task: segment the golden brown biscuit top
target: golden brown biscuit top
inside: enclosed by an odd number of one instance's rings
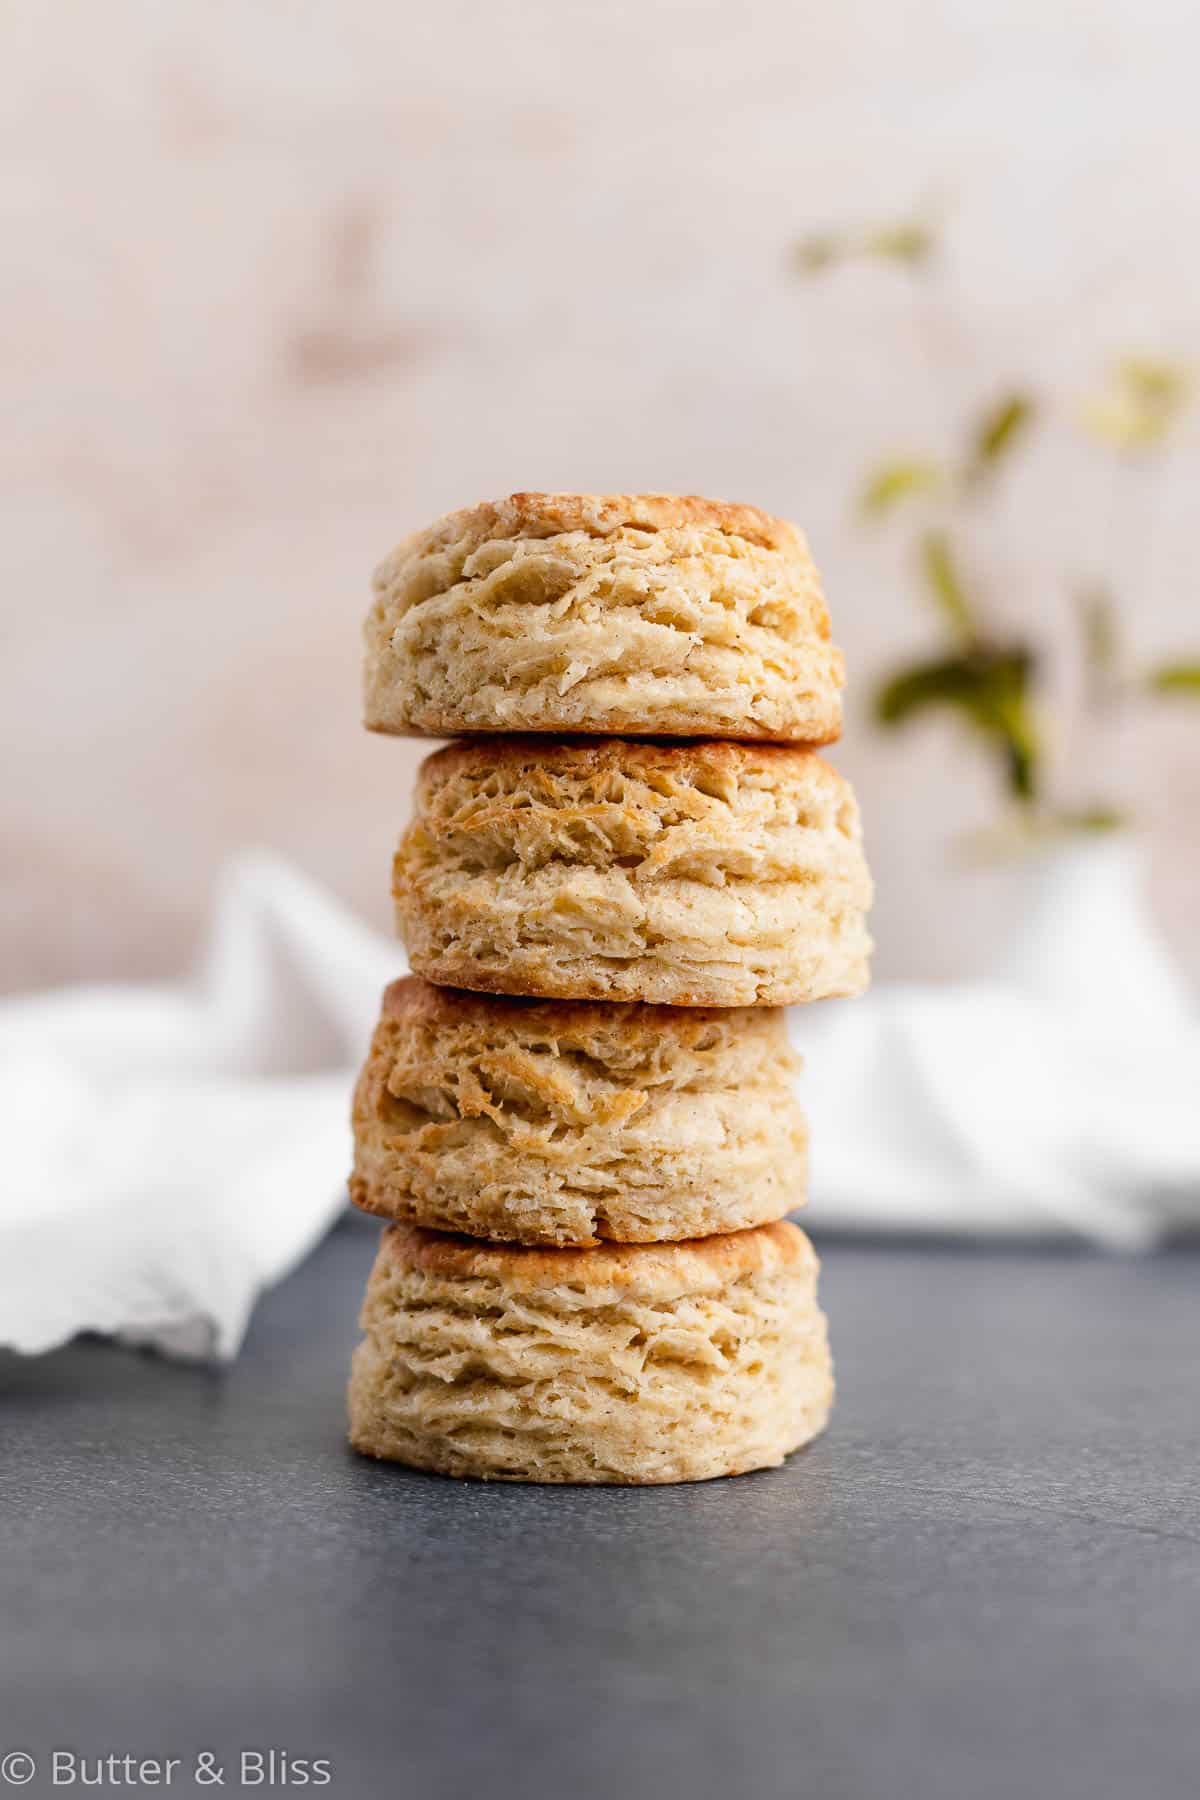
[[[447,1027],[462,1024],[513,1030],[525,1035],[543,1030],[550,1034],[657,1040],[666,1035],[690,1045],[718,1030],[723,1038],[735,1039],[739,1029],[755,1022],[765,1009],[701,1007],[685,1009],[666,1005],[588,1000],[552,1000],[477,992],[434,984],[412,974],[392,982],[383,994],[383,1015],[399,1020],[412,1019]]]
[[[639,1294],[672,1296],[695,1291],[712,1291],[745,1276],[797,1267],[817,1269],[816,1254],[806,1234],[787,1220],[719,1236],[658,1245],[604,1243],[591,1248],[548,1249],[530,1246],[486,1244],[474,1239],[403,1224],[392,1225],[383,1234],[380,1253],[408,1269],[451,1280],[483,1279],[495,1281],[507,1289],[529,1292],[548,1289],[625,1289]]]
[[[760,773],[784,786],[799,781],[844,789],[846,779],[812,748],[799,745],[701,739],[695,740],[627,739],[619,737],[564,737],[552,739],[515,734],[479,736],[454,742],[426,758],[420,768],[420,783],[459,776],[485,776],[493,770],[509,771],[528,767],[549,773],[583,777],[613,771],[638,776],[663,772],[687,780],[707,774],[726,777]]]
[[[624,529],[651,533],[692,528],[714,530],[766,549],[808,560],[808,549],[802,534],[795,526],[749,505],[714,501],[700,496],[663,494],[619,495],[519,492],[494,502],[485,502],[449,513],[427,528],[406,538],[387,559],[389,564],[454,544],[469,549],[494,539],[542,538],[577,532],[604,538]]]

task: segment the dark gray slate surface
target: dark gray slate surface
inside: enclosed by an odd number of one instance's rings
[[[259,1311],[245,1356],[223,1377],[88,1343],[39,1361],[1,1360],[0,1749],[193,1755],[214,1748],[228,1768],[223,1792],[245,1792],[231,1763],[241,1748],[273,1746],[333,1762],[332,1796],[562,1800],[813,1796],[815,1800],[1165,1800],[1200,1794],[1200,1265],[1194,1251],[1140,1263],[1070,1255],[825,1245],[825,1291],[839,1364],[840,1404],[831,1434],[782,1470],[723,1483],[663,1490],[547,1490],[459,1485],[360,1462],[342,1448],[342,1386],[374,1230],[348,1224]],[[40,1773],[25,1793],[56,1792]]]

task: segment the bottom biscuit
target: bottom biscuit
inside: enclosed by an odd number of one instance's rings
[[[823,1430],[833,1398],[825,1320],[816,1302],[817,1258],[805,1234],[787,1222],[718,1237],[671,1245],[549,1250],[491,1245],[402,1225],[386,1230],[368,1286],[349,1391],[351,1444],[362,1453],[456,1476],[545,1482],[650,1484],[707,1479],[772,1466]]]

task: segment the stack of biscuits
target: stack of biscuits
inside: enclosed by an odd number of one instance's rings
[[[799,531],[754,509],[687,497],[520,494],[453,514],[401,545],[379,570],[367,628],[366,725],[375,731],[455,738],[425,761],[393,876],[397,921],[415,974],[390,986],[354,1102],[354,1202],[389,1221],[368,1286],[350,1388],[351,1441],[360,1452],[454,1475],[531,1481],[655,1483],[709,1478],[774,1465],[824,1427],[832,1400],[831,1366],[810,1241],[783,1217],[805,1199],[807,1141],[782,1008],[862,991],[868,979],[870,882],[851,788],[814,750],[840,734],[842,670],[816,573]]]

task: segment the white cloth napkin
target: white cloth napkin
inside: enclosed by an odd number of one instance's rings
[[[6,1149],[0,1207],[0,1344],[42,1352],[87,1329],[124,1337],[184,1356],[235,1355],[257,1293],[297,1264],[343,1205],[350,1156],[349,1095],[386,983],[404,970],[403,955],[275,858],[251,854],[228,872],[201,976],[191,986],[84,988],[0,1005],[0,1118]],[[1133,848],[1117,844],[1051,861],[1037,876],[1021,938],[990,980],[938,989],[884,985],[858,1001],[794,1009],[789,1026],[807,1064],[800,1088],[814,1137],[811,1221],[836,1227],[986,1234],[1072,1232],[1119,1247],[1143,1247],[1169,1226],[1200,1223],[1200,1022],[1138,907]]]
[[[237,1352],[258,1291],[287,1272],[314,1245],[343,1205],[350,1154],[349,1097],[354,1070],[365,1051],[383,986],[406,968],[400,946],[377,937],[301,877],[268,855],[249,855],[232,866],[223,884],[204,967],[195,984],[163,987],[97,986],[8,1001],[0,1009],[0,1124],[6,1149],[0,1207],[0,1343],[31,1353],[51,1349],[84,1329],[126,1337],[182,1355],[229,1357]]]
[[[851,1005],[792,1009],[790,1033],[806,1064],[802,1087],[813,1135],[813,1220],[841,1226],[993,1235],[1073,1233],[1120,1250],[1148,1248],[1168,1230],[1200,1227],[1200,1016],[1142,906],[1140,852],[1135,840],[1117,837],[1062,848],[1030,863],[1020,929],[988,980],[939,988],[881,987]]]

